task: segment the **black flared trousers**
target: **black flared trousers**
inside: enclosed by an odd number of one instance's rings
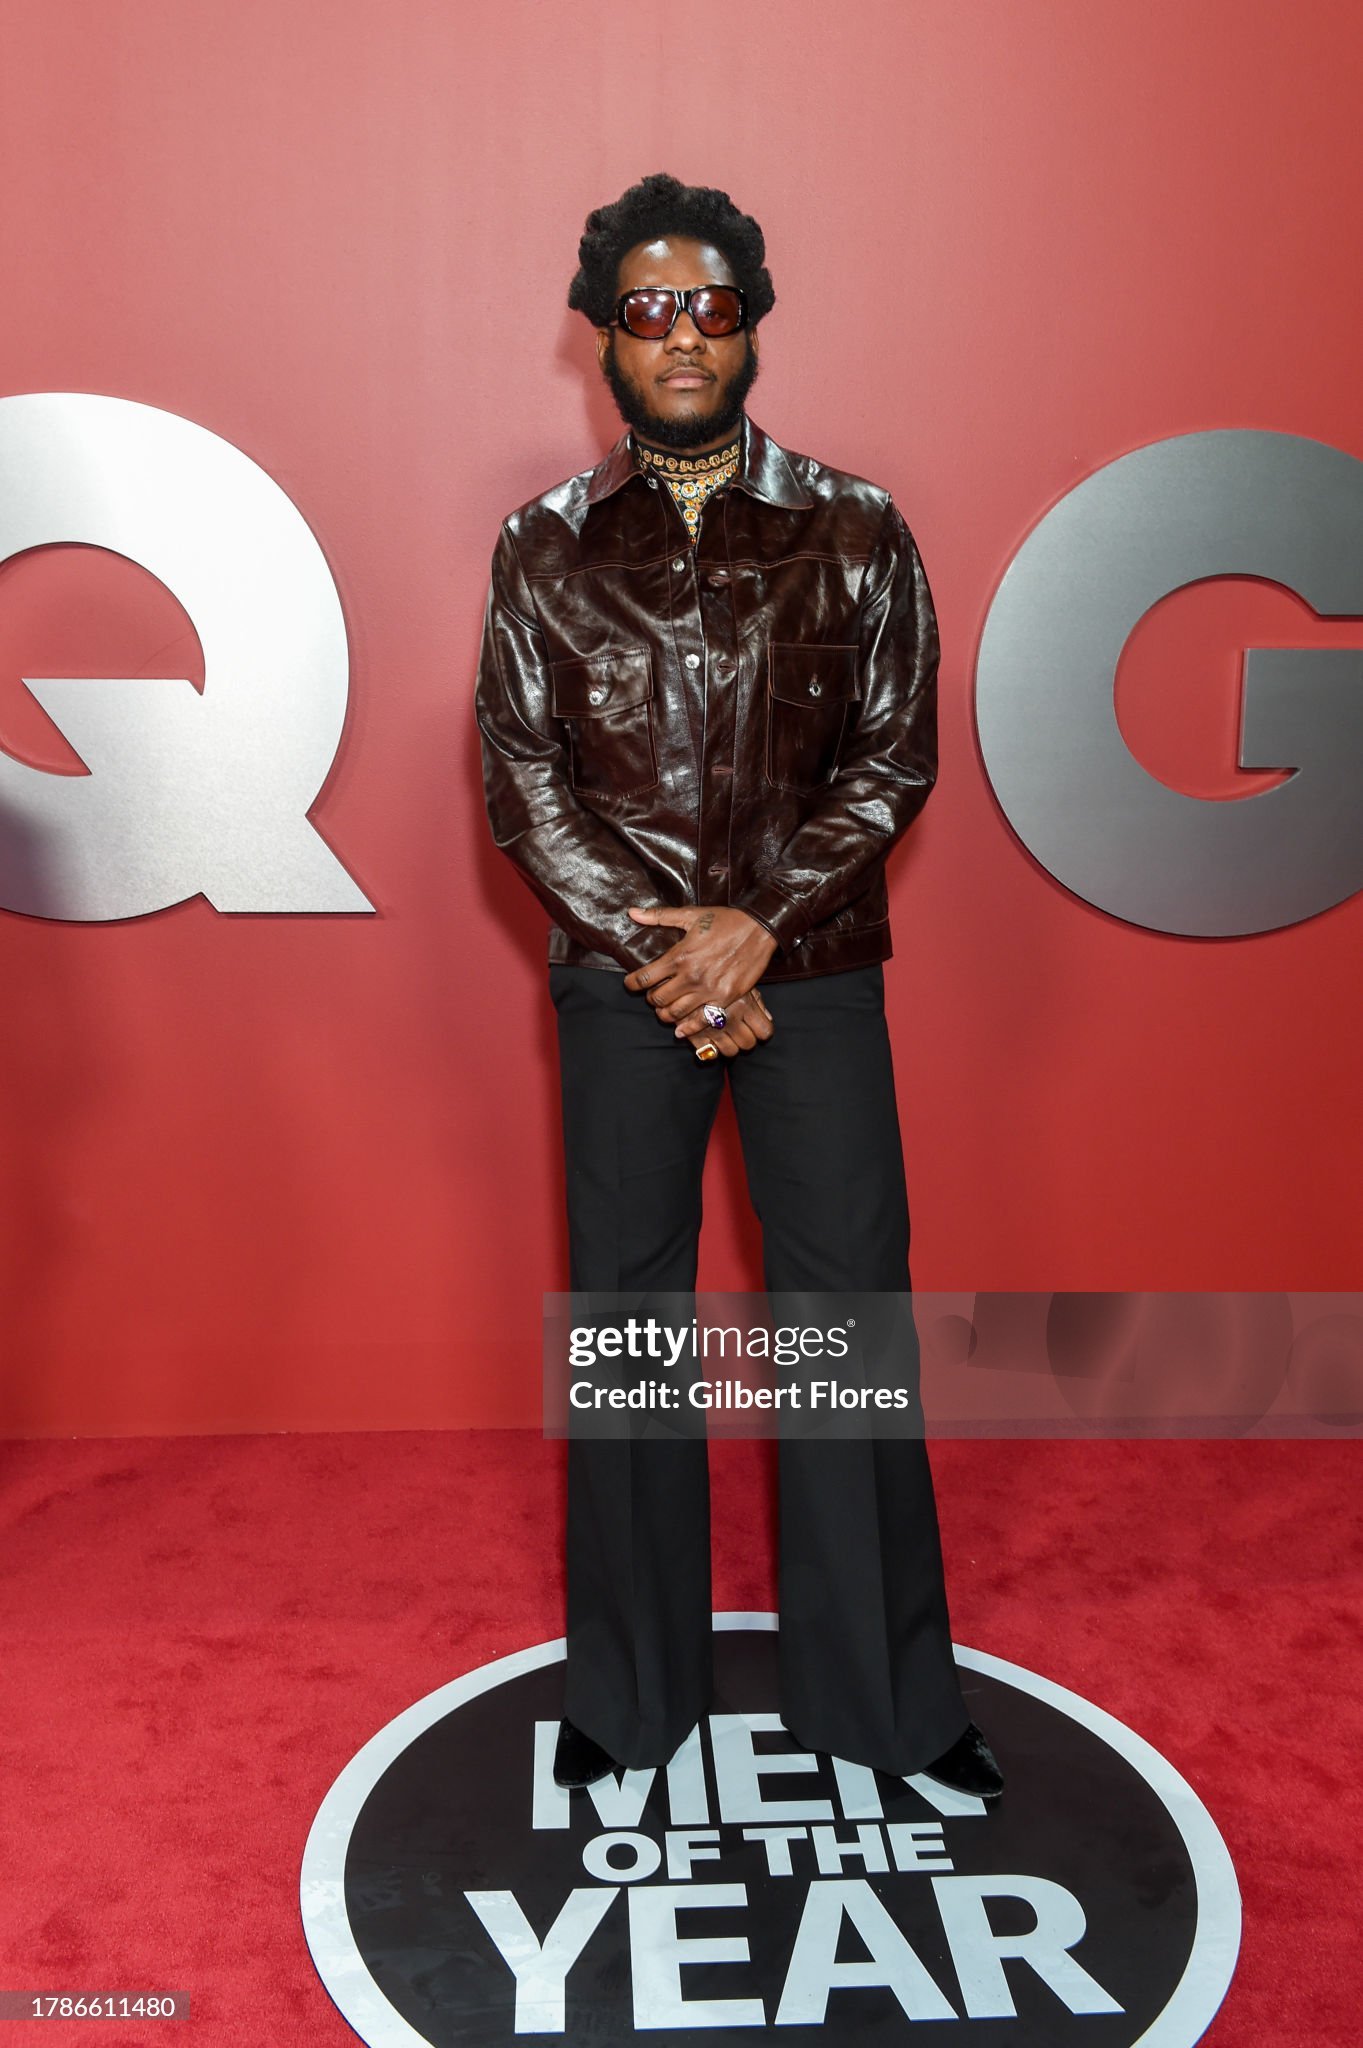
[[[762,986],[776,1031],[753,1051],[704,1065],[612,971],[551,965],[550,984],[558,1019],[572,1289],[695,1289],[704,1157],[723,1085],[731,1085],[751,1200],[762,1227],[767,1290],[908,1290],[909,1217],[880,966]],[[902,1775],[935,1760],[969,1723],[954,1663],[932,1478],[922,1437],[870,1438],[782,1437],[779,1447],[779,1680],[784,1725],[806,1746]],[[568,1445],[566,1715],[624,1765],[663,1765],[711,1704],[710,1486],[705,1439],[571,1437]],[[904,1373],[917,1391],[917,1348]]]

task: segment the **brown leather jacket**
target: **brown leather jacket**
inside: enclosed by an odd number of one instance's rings
[[[487,807],[494,836],[552,915],[549,960],[626,971],[678,943],[679,930],[634,925],[629,904],[733,904],[752,914],[779,942],[763,981],[800,978],[880,961],[891,955],[885,856],[925,803],[936,777],[937,624],[928,584],[911,532],[886,490],[781,447],[748,419],[738,476],[706,503],[695,549],[669,491],[639,465],[627,434],[601,463],[531,501],[506,519],[495,550],[476,693]]]

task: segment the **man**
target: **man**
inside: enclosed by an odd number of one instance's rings
[[[524,506],[505,521],[495,552],[476,695],[492,834],[551,913],[550,986],[558,1016],[572,1290],[695,1289],[703,1159],[722,1087],[731,1083],[769,1290],[908,1290],[909,1221],[882,989],[889,934],[884,861],[935,783],[936,620],[911,532],[885,490],[778,447],[744,411],[758,365],[758,324],[775,302],[761,229],[722,193],[655,174],[589,216],[568,301],[595,325],[598,362],[629,430],[601,463]],[[953,1662],[931,1473],[922,1437],[780,1442],[780,1684],[784,1723],[803,1745],[901,1775],[921,1770],[989,1799],[1003,1787],[996,1760],[966,1711]],[[616,1768],[665,1764],[710,1704],[709,1495],[704,1439],[569,1440],[566,1687],[554,1775],[581,1786]]]

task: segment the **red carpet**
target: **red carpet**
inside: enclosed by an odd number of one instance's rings
[[[4,1768],[0,1851],[0,1989],[188,1990],[191,2025],[50,2022],[12,2035],[84,2048],[95,2038],[211,2048],[342,2048],[356,2039],[315,1977],[297,1914],[298,1863],[317,1803],[354,1749],[403,1707],[475,1663],[560,1633],[561,1448],[524,1433],[68,1441],[0,1444],[0,1756]],[[1135,1727],[1191,1781],[1217,1821],[1239,1871],[1246,1922],[1238,1974],[1206,2040],[1219,2048],[1341,2048],[1360,2040],[1358,1841],[1363,1837],[1363,1536],[1357,1443],[941,1443],[933,1445],[955,1639],[1042,1671]],[[773,1606],[767,1445],[715,1447],[716,1606]]]

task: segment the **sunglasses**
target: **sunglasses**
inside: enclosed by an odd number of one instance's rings
[[[745,294],[740,288],[721,285],[706,285],[683,291],[675,288],[640,288],[624,294],[616,305],[617,324],[635,337],[658,340],[669,334],[681,312],[687,312],[698,332],[708,338],[724,337],[745,327],[747,318]]]

